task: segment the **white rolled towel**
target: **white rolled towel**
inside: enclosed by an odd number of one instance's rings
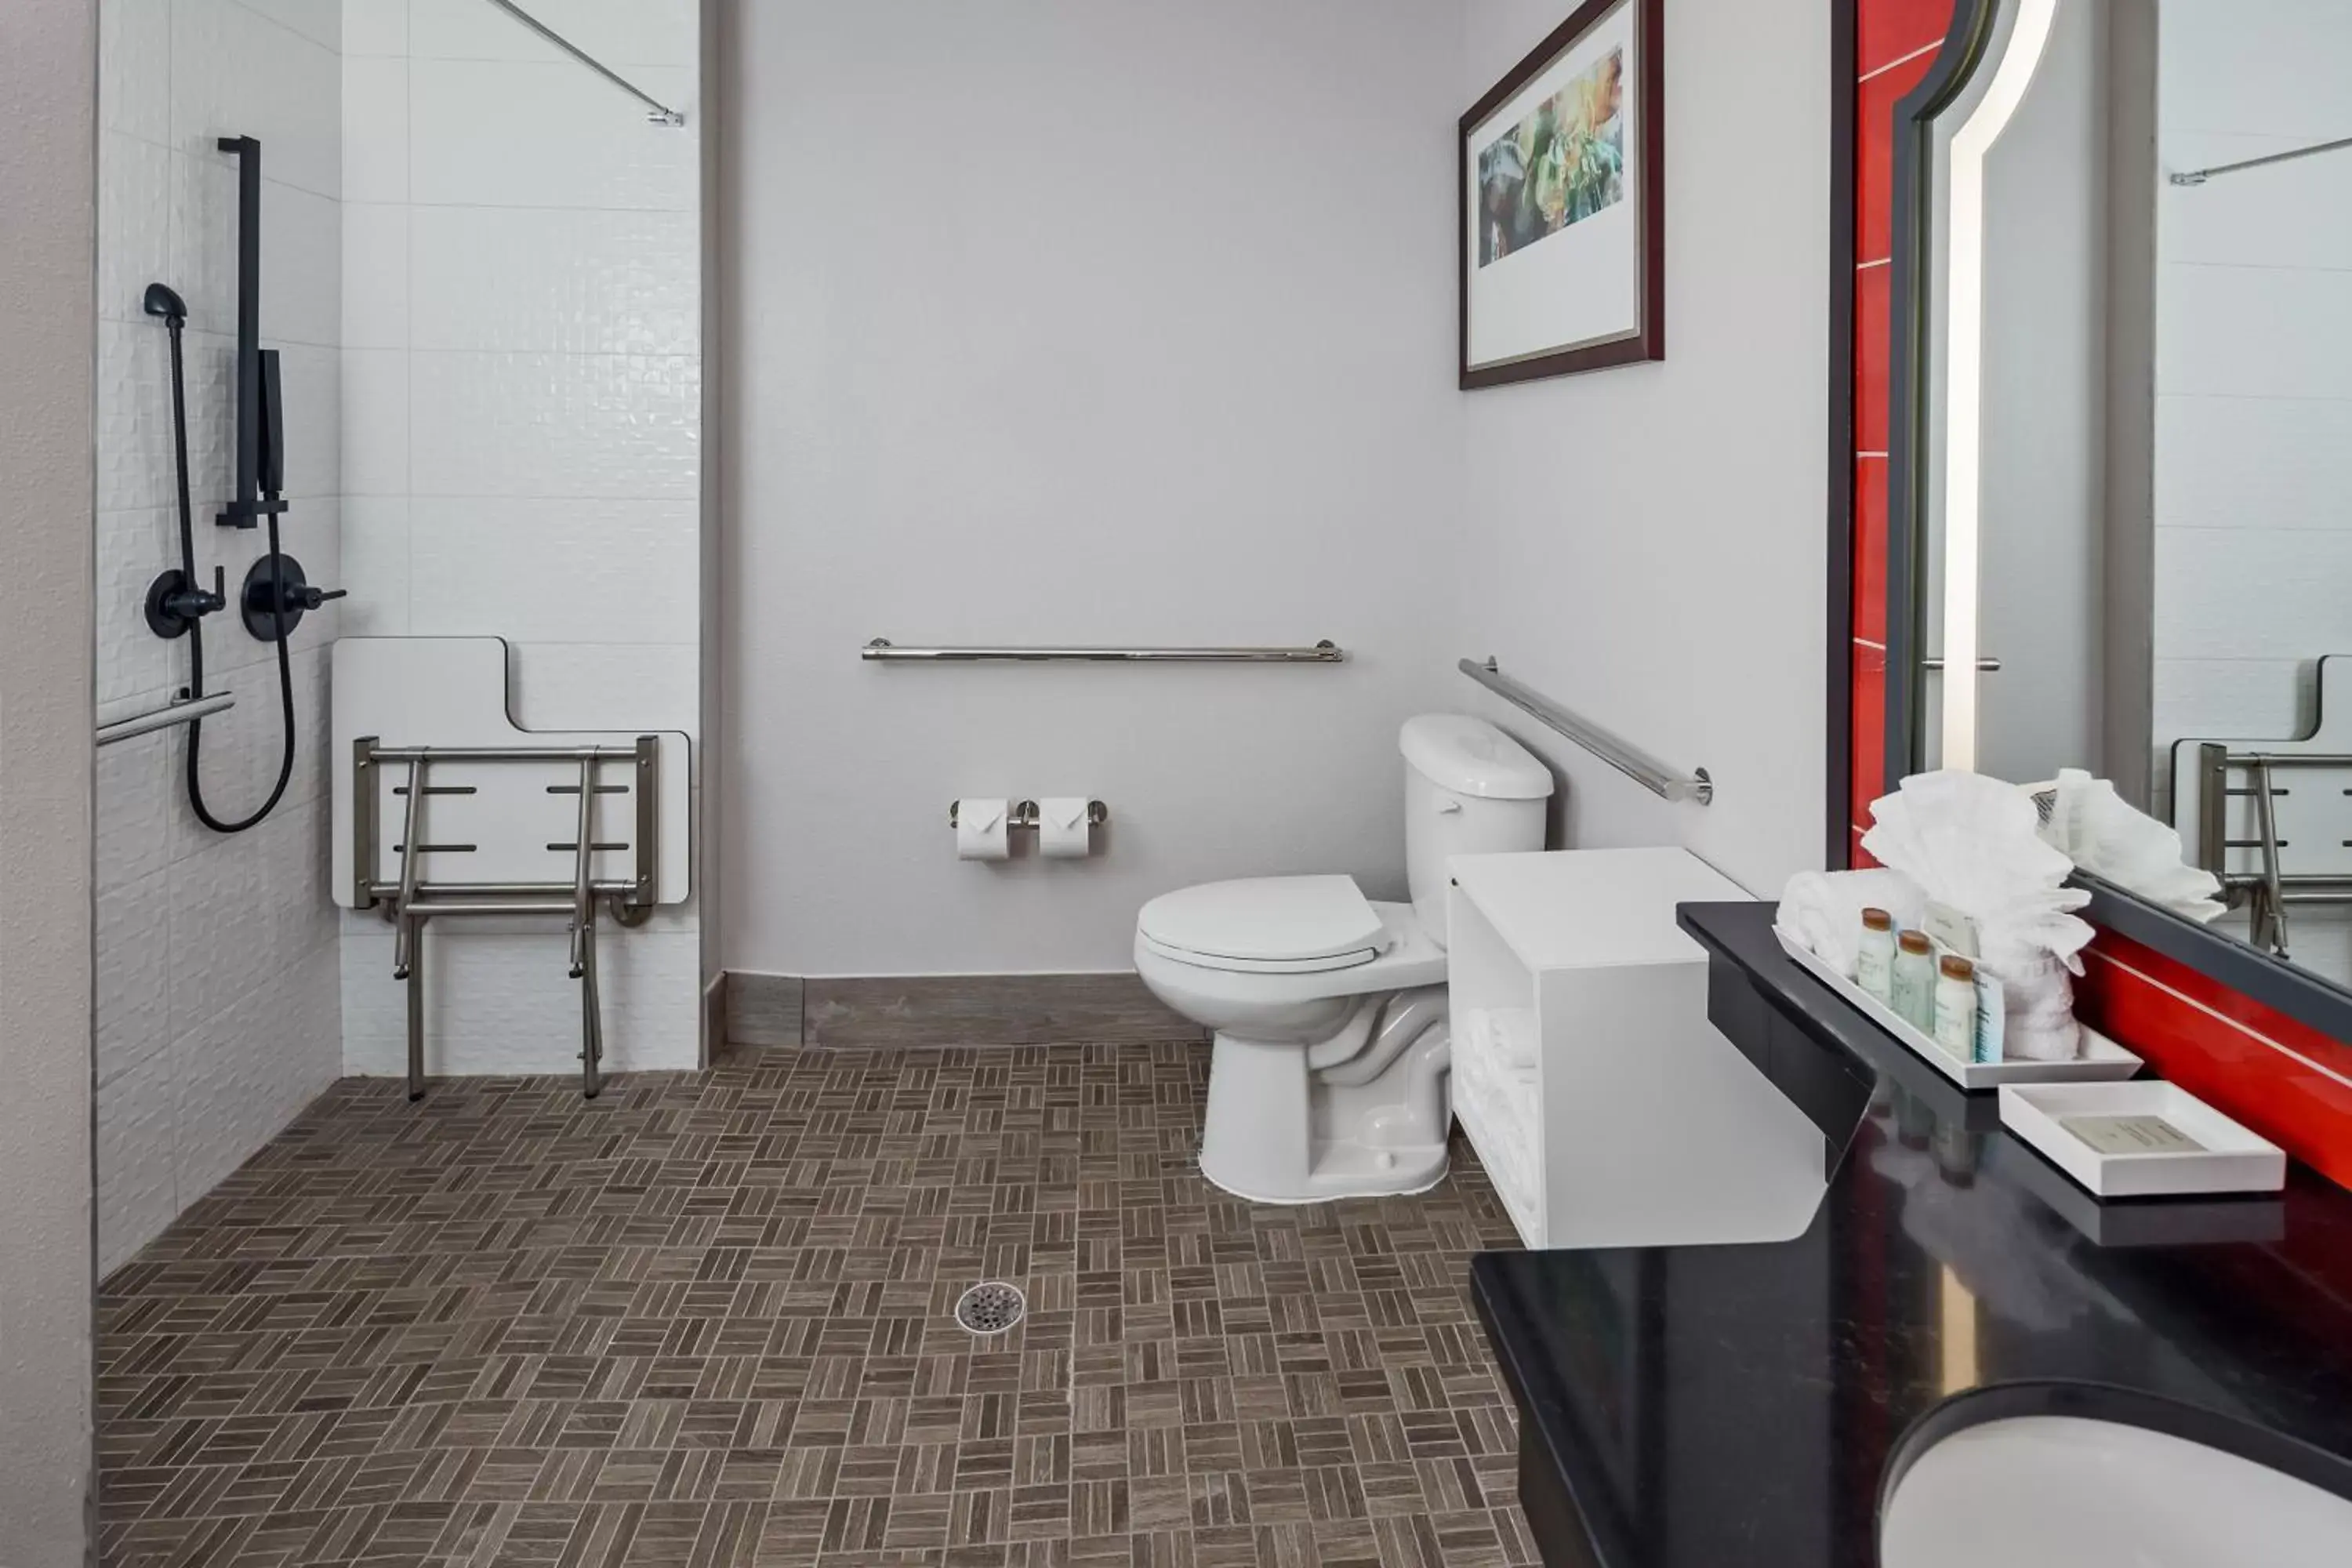
[[[1852,978],[1860,944],[1862,911],[1868,907],[1886,910],[1899,928],[1916,928],[1924,918],[1926,899],[1916,883],[1902,872],[1878,868],[1831,873],[1802,871],[1790,879],[1778,909],[1776,921],[1841,973]]]
[[[1533,1074],[1538,1065],[1539,1040],[1536,1015],[1531,1008],[1496,1008],[1486,1015],[1492,1047],[1503,1064],[1517,1076],[1524,1079]]]

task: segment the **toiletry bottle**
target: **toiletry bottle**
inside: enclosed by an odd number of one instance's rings
[[[1934,1036],[1938,1045],[1958,1060],[1969,1061],[1974,1058],[1977,1016],[1977,997],[1972,962],[1959,955],[1947,955],[1940,960],[1933,1003]]]
[[[1932,1035],[1934,1025],[1934,984],[1935,966],[1930,940],[1923,931],[1908,930],[1900,932],[1891,976],[1890,1006],[1899,1016],[1925,1033]]]
[[[1893,919],[1887,910],[1867,907],[1861,911],[1862,931],[1857,954],[1854,979],[1864,993],[1884,1003],[1889,1000],[1895,942]]]

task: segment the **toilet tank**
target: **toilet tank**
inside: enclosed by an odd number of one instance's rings
[[[1411,899],[1422,930],[1443,947],[1446,942],[1448,862],[1454,855],[1539,850],[1544,847],[1546,803],[1554,787],[1549,770],[1530,752],[1487,721],[1465,715],[1433,714],[1408,719],[1400,731],[1400,748],[1406,763],[1406,846]]]

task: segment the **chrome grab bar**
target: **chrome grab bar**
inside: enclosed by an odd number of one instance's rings
[[[186,724],[223,712],[233,707],[236,700],[233,694],[225,692],[196,699],[177,700],[162,709],[96,726],[95,745],[104,746],[176,725]]]
[[[859,650],[862,660],[893,662],[1092,662],[1343,663],[1345,651],[1328,638],[1308,647],[899,647],[877,637]]]
[[[1465,658],[1457,661],[1460,671],[1661,797],[1672,801],[1693,801],[1705,806],[1713,800],[1713,784],[1703,767],[1685,774],[1601,728],[1570,712],[1502,672],[1492,656],[1483,663]]]

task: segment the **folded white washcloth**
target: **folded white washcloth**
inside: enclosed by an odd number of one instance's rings
[[[1494,1052],[1506,1067],[1523,1078],[1533,1073],[1538,1064],[1540,1043],[1535,1012],[1528,1008],[1498,1008],[1484,1014]]]
[[[1900,928],[1916,928],[1924,918],[1926,898],[1916,883],[1902,872],[1880,868],[1830,873],[1801,871],[1790,879],[1778,909],[1776,921],[1818,956],[1848,977],[1853,976],[1862,931],[1861,917],[1864,908],[1885,909]]]
[[[2081,1054],[2082,1039],[2080,1026],[2071,1016],[2055,1024],[2024,1024],[2013,1019],[2004,1022],[2003,1055],[2005,1058],[2041,1061],[2074,1060]]]

